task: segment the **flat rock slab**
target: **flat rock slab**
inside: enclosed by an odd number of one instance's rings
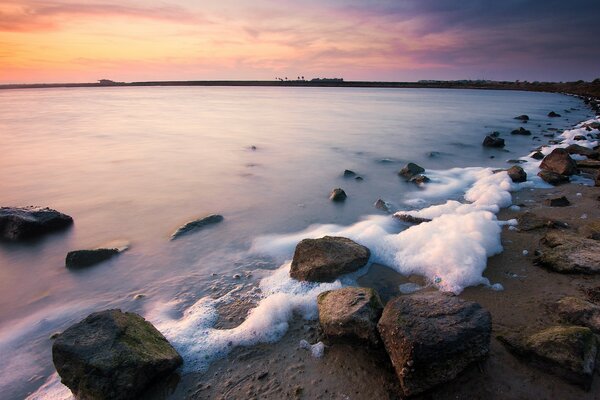
[[[575,325],[584,326],[590,328],[595,334],[600,334],[600,306],[582,299],[574,297],[564,297],[556,303],[556,311],[561,319],[566,322]]]
[[[563,273],[572,273],[595,274],[600,273],[600,242],[592,239],[583,238],[566,232],[558,231],[554,231],[546,234],[540,241],[545,247],[540,250],[540,254],[536,260],[538,264],[553,271]]]
[[[379,335],[377,329],[377,323],[383,310],[383,306],[378,294],[374,289],[358,287],[347,287],[341,289],[323,292],[318,297],[319,321],[324,333],[329,337],[348,338],[363,340],[375,344],[379,343]]]
[[[439,292],[424,292],[395,298],[387,303],[378,325],[379,332],[399,379],[404,395],[409,396],[421,393],[439,384],[452,380],[470,364],[486,357],[489,351],[491,328],[491,317],[489,312],[476,303],[463,300],[457,297]]]
[[[49,208],[31,207],[0,207],[0,240],[17,241],[31,239],[48,233],[65,229],[72,225],[73,221],[72,217]]]
[[[544,228],[553,227],[555,222],[547,218],[541,217],[531,212],[528,211],[523,213],[517,217],[518,224],[517,228],[521,231],[531,231]]]
[[[590,388],[592,381],[598,347],[596,337],[589,328],[578,326],[555,326],[525,337],[518,336],[508,337],[497,337],[513,354],[543,371],[556,375],[569,382],[580,386],[587,390]]]
[[[124,313],[119,310],[107,310],[94,313],[57,336],[52,347],[53,362],[63,384],[67,386],[77,398],[84,399],[116,400],[135,399],[154,381],[169,374],[182,364],[182,358],[157,329],[151,324],[135,313]]]
[[[367,248],[347,238],[341,237],[336,237],[326,236],[319,239],[303,239],[296,247],[290,271],[290,276],[295,279],[303,281],[322,282],[332,282],[341,275],[356,271],[367,264],[370,256],[370,250]]]
[[[195,232],[204,228],[208,226],[216,224],[222,222],[225,218],[221,215],[217,214],[212,214],[193,221],[188,222],[176,230],[171,236],[171,240],[174,240],[182,236]]]

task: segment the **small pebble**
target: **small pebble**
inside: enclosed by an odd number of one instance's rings
[[[523,250],[522,254],[525,256],[526,256],[530,253],[526,250]]]
[[[241,275],[239,274],[234,274],[233,277],[233,279],[240,279],[241,277]]]

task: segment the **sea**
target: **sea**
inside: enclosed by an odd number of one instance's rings
[[[545,186],[536,174],[539,163],[527,155],[553,138],[571,144],[579,123],[595,116],[579,98],[568,95],[514,91],[443,89],[222,87],[106,87],[0,90],[0,206],[46,206],[73,216],[73,228],[26,243],[0,242],[0,389],[3,399],[69,399],[69,391],[61,385],[51,361],[52,336],[95,311],[116,308],[139,313],[154,324],[185,358],[182,373],[200,372],[233,348],[277,341],[287,332],[289,319],[296,314],[308,319],[316,317],[316,295],[322,291],[353,284],[369,267],[329,284],[300,283],[289,278],[289,264],[296,244],[303,238],[329,235],[346,236],[372,249],[372,260],[405,275],[419,275],[436,288],[458,294],[467,286],[484,285],[495,291],[503,289],[485,277],[486,258],[502,251],[500,230],[517,222],[497,220],[498,209],[512,206],[510,192]],[[85,269],[71,270],[64,266],[68,251],[109,246],[116,242],[129,244],[129,249],[113,259]],[[236,327],[218,328],[219,308],[241,298],[252,304],[247,318]],[[169,237],[181,224],[211,214],[223,214],[224,221],[173,241]],[[422,166],[431,181],[420,185],[407,181],[397,173],[408,161]],[[527,182],[515,185],[504,171],[516,161],[530,174]],[[393,211],[434,220],[413,227],[394,218]],[[482,147],[484,136],[496,131],[507,143],[502,149]],[[344,203],[328,200],[333,188],[342,188],[348,196]],[[509,134],[521,126],[531,131],[529,136]],[[379,198],[387,204],[388,213],[373,206]],[[523,113],[531,117],[527,124],[513,118]],[[598,143],[590,139],[583,144],[590,147]],[[550,110],[562,116],[548,117]]]

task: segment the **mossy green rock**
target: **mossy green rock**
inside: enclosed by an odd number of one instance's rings
[[[124,313],[117,309],[112,309],[91,314],[82,321],[70,327],[57,337],[52,348],[53,362],[63,384],[67,386],[78,399],[109,399],[120,400],[137,398],[150,384],[174,371],[182,362],[182,358],[157,329],[139,315],[132,313]]]
[[[324,333],[329,337],[340,338],[352,338],[367,341],[375,344],[379,343],[379,336],[377,330],[377,323],[383,310],[383,306],[378,294],[374,289],[358,287],[347,287],[340,289],[323,292],[318,297],[319,321]]]
[[[498,337],[500,341],[504,343],[511,352],[540,369],[558,376],[569,382],[581,386],[588,391],[591,386],[597,351],[597,340],[590,328],[578,326],[554,326],[526,337],[516,337],[510,338]]]
[[[600,241],[589,239],[577,236],[561,231],[547,233],[540,242],[545,245],[536,261],[539,264],[554,271],[564,273],[574,273],[595,274],[600,273]]]

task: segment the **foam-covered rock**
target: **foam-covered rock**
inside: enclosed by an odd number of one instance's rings
[[[595,274],[600,273],[600,242],[592,239],[583,238],[563,231],[554,231],[548,233],[542,238],[541,243],[545,246],[540,250],[540,254],[536,260],[538,264],[556,272],[567,273],[574,273]]]
[[[94,313],[57,336],[52,347],[53,362],[62,382],[80,399],[110,399],[117,400],[137,398],[150,384],[174,371],[182,362],[182,358],[157,329],[139,315],[132,313],[124,313],[116,309]]]
[[[74,223],[72,217],[49,208],[45,208],[30,206],[28,207],[0,207],[0,240],[17,241],[31,239],[48,233],[65,229]]]
[[[368,341],[375,344],[379,342],[379,336],[377,330],[377,323],[383,310],[383,306],[377,293],[373,288],[353,287],[345,288],[323,292],[318,297],[319,321],[324,333],[329,337],[350,338]]]
[[[600,334],[600,306],[585,300],[575,297],[564,297],[556,303],[556,311],[561,319],[566,322],[576,325],[584,326],[589,328],[597,334]]]
[[[528,336],[499,337],[498,339],[513,353],[525,361],[545,372],[556,375],[569,382],[581,386],[588,391],[591,386],[598,348],[597,339],[589,328],[578,326],[554,326]]]
[[[176,230],[171,236],[171,240],[174,240],[182,236],[195,232],[211,225],[217,224],[224,220],[224,216],[217,214],[213,214],[191,221],[185,224]]]
[[[370,252],[368,248],[357,243],[345,237],[338,237],[326,236],[319,239],[303,239],[296,247],[290,271],[290,276],[295,279],[303,281],[320,282],[332,282],[341,275],[356,271],[367,264],[370,256]]]
[[[515,165],[513,166],[507,170],[507,172],[512,181],[516,183],[521,183],[526,181],[527,179],[527,174],[522,167],[518,166],[519,165]]]
[[[386,305],[378,325],[379,332],[399,379],[404,395],[410,396],[424,392],[437,385],[452,380],[470,364],[486,357],[489,351],[491,328],[491,314],[475,302],[466,301],[454,296],[438,292],[425,292],[395,298]]]
[[[557,173],[557,174],[569,176],[577,173],[577,165],[575,161],[571,158],[569,154],[565,149],[561,148],[556,148],[548,155],[543,159],[540,165],[540,169],[549,171]]]

